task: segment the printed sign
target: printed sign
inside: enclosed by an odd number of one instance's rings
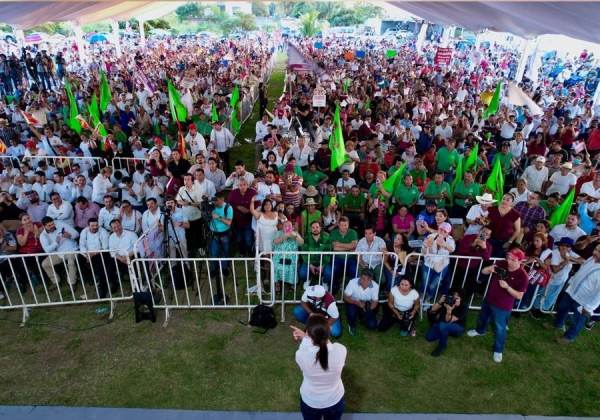
[[[434,64],[439,65],[449,65],[451,61],[452,57],[452,48],[438,48],[436,55],[435,54]]]

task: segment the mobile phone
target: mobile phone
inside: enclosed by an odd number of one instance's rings
[[[380,185],[381,183],[381,182],[378,178],[376,181],[376,185]]]
[[[290,225],[286,225],[284,228],[284,232],[286,233],[290,233],[292,230],[292,226]]]
[[[599,229],[595,228],[593,230],[592,228],[590,235],[593,236],[598,236],[599,232]]]
[[[289,174],[287,179],[290,180],[292,179],[292,176],[290,175]]]
[[[480,239],[485,241],[486,237],[486,235],[484,234],[480,234]]]

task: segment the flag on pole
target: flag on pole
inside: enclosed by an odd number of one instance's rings
[[[494,115],[498,110],[500,101],[501,93],[502,82],[500,81],[499,81],[496,87],[496,89],[491,101],[488,107],[484,112],[483,114],[483,118],[488,118],[490,114],[491,115]]]
[[[77,105],[76,101],[72,92],[68,79],[65,77],[64,81],[68,99],[70,105],[69,110],[69,116],[66,122],[69,127],[79,133],[81,132],[81,125],[77,119],[78,112]]]
[[[323,82],[331,84],[332,80],[325,70],[319,67],[313,63],[306,57],[302,54],[300,50],[292,44],[288,44],[288,68],[292,70],[299,71],[303,71],[312,72]]]
[[[343,85],[343,91],[346,93],[348,93],[349,87],[349,79],[347,78],[345,78]]]
[[[559,207],[551,216],[549,222],[550,220],[551,229],[560,224],[564,224],[567,220],[568,216],[571,212],[572,207],[575,195],[575,189],[573,188],[567,197],[564,201]]]
[[[187,151],[187,147],[185,139],[182,132],[180,130],[179,133],[178,149],[183,160],[188,160],[189,158]]]
[[[494,165],[491,174],[486,183],[486,186],[490,191],[499,204],[501,201],[504,194],[504,174],[501,166],[500,159],[496,158],[494,161]]]
[[[85,121],[84,117],[80,114],[79,113],[76,117],[76,120],[80,123],[81,127],[85,130],[91,130],[91,128],[89,124]]]
[[[383,182],[383,187],[388,193],[393,194],[401,183],[403,179],[403,176],[406,165],[405,161],[390,177]]]
[[[107,107],[111,100],[112,96],[104,71],[100,71],[101,76],[100,97],[100,110],[103,114],[106,111]]]
[[[7,149],[5,144],[0,138],[0,153],[5,155],[7,153]]]
[[[234,131],[234,133],[237,133],[239,130],[240,126],[240,122],[237,117],[237,113],[235,108],[232,112],[231,117],[232,123],[232,127]]]
[[[454,190],[460,181],[462,181],[464,173],[463,169],[464,167],[463,163],[464,157],[460,156],[462,157],[459,157],[456,169],[455,176],[452,182],[450,191],[452,191],[452,194],[451,201],[454,202]]]
[[[99,113],[98,102],[96,94],[94,93],[91,100],[90,104],[88,106],[88,111],[90,115],[90,121],[93,126],[98,128],[98,133],[103,137],[107,136],[106,128],[104,126],[101,122],[100,114]]]
[[[109,137],[103,137],[99,136],[99,129],[102,125],[101,123],[98,123],[95,128],[92,134],[91,138],[94,139],[99,138],[103,141],[100,142],[100,147],[101,151],[105,151],[110,149],[110,142],[108,138]]]
[[[21,113],[27,124],[30,125],[28,124],[34,125],[39,123],[39,121],[30,114],[24,111],[21,111]]]
[[[212,108],[212,115],[211,122],[214,122],[219,120],[218,113],[214,102],[213,101]]]
[[[233,108],[239,99],[239,90],[237,85],[236,85],[232,93],[232,95],[230,101],[230,106]]]
[[[522,90],[514,83],[510,83],[508,86],[508,90],[507,99],[509,104],[520,106],[527,106],[528,110],[531,115],[535,115],[542,114],[542,109]]]
[[[475,165],[476,165],[478,153],[479,144],[477,143],[466,160],[463,166],[462,174],[460,175],[464,177],[464,174],[469,170]]]
[[[169,79],[167,77],[168,93],[168,98],[170,109],[173,119],[179,122],[185,122],[187,117],[187,110],[184,104],[182,103],[180,95],[174,87]]]
[[[160,126],[159,119],[157,118],[154,125],[154,131],[156,136],[159,136],[160,134]]]
[[[329,147],[332,153],[331,160],[330,168],[332,171],[336,169],[344,163],[346,159],[346,153],[342,131],[342,128],[340,118],[340,113],[339,104],[336,104],[336,108],[334,116],[334,128],[329,140]]]

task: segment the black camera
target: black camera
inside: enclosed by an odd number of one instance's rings
[[[262,179],[266,176],[265,175],[264,171],[260,170],[258,170],[254,173],[254,177],[260,179]]]
[[[456,301],[456,299],[454,295],[446,295],[444,301],[444,303],[452,307],[455,305]]]
[[[170,214],[172,212],[173,208],[172,206],[169,206],[165,204],[166,205],[161,206],[160,208],[160,212],[163,214]]]
[[[214,200],[209,199],[209,195],[204,195],[202,198],[200,209],[202,214],[202,218],[209,223],[212,219],[212,213],[216,208],[216,204],[215,206]]]
[[[505,280],[508,278],[508,274],[507,270],[500,268],[496,266],[495,268],[495,272],[500,280]]]

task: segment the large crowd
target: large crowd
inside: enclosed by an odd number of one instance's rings
[[[596,318],[588,318],[600,304],[599,241],[600,199],[600,133],[592,99],[582,84],[566,85],[543,74],[537,82],[519,85],[543,110],[539,115],[509,103],[505,93],[496,112],[486,115],[498,83],[515,76],[519,53],[501,46],[481,47],[481,54],[456,50],[449,66],[434,65],[435,46],[402,45],[390,55],[386,43],[367,42],[359,45],[328,39],[315,44],[310,40],[298,41],[296,46],[332,79],[323,84],[310,73],[287,72],[285,92],[275,104],[268,104],[265,85],[258,86],[261,119],[255,123],[256,171],[246,170],[250,162],[232,161],[229,154],[235,140],[231,130],[231,97],[237,87],[242,98],[258,82],[277,46],[246,41],[212,41],[199,48],[188,41],[170,41],[141,52],[125,49],[124,58],[116,59],[112,50],[100,51],[82,63],[73,53],[69,63],[61,53],[44,61],[45,52],[27,52],[43,66],[27,66],[20,79],[3,77],[4,91],[12,99],[0,109],[0,137],[6,145],[1,188],[2,254],[47,252],[38,281],[61,282],[52,267],[68,258],[67,266],[74,266],[74,256],[60,253],[80,250],[92,266],[109,264],[93,251],[123,249],[128,255],[116,255],[115,270],[127,270],[126,262],[139,235],[156,224],[171,238],[170,255],[222,257],[221,263],[211,262],[211,276],[229,276],[233,242],[241,256],[266,255],[270,260],[264,287],[273,283],[275,296],[298,287],[304,289],[303,304],[293,314],[302,321],[315,309],[329,316],[333,337],[342,333],[335,298],[341,286],[350,333],[355,335],[358,318],[369,328],[385,330],[398,321],[404,336],[414,332],[413,323],[421,305],[429,310],[432,326],[427,339],[440,340],[438,355],[444,351],[448,334],[462,334],[471,297],[486,291],[477,328],[468,335],[483,334],[491,317],[496,325],[494,360],[501,362],[508,318],[513,307],[529,308],[538,319],[560,299],[559,317],[549,328],[564,328],[563,306],[580,314],[561,340],[570,343],[585,326],[592,329]],[[60,76],[67,76],[82,115],[101,86],[100,68],[108,73],[113,97],[100,118],[107,131],[105,138],[95,130],[76,132],[63,123],[70,107]],[[191,112],[179,128],[169,110],[166,76],[191,100]],[[331,137],[338,127],[343,134],[344,162],[332,170]],[[485,185],[497,160],[504,176],[504,189],[497,198]],[[551,224],[551,218],[574,189],[574,207],[563,222]],[[327,90],[326,106],[314,107],[311,97],[317,87]],[[154,87],[154,93],[134,75],[142,67]],[[400,181],[391,190],[386,181],[400,170]],[[103,280],[102,297],[119,285]],[[461,166],[473,152],[477,155],[463,176]],[[23,294],[30,283],[21,274],[16,280]],[[74,271],[66,273],[70,284],[78,282]],[[195,86],[189,90],[181,85],[190,78]],[[573,60],[572,65],[586,59],[586,51]],[[222,59],[233,48],[234,62]],[[179,129],[189,149],[182,150]],[[376,319],[381,298],[383,317]],[[409,254],[422,254],[422,264]]]

